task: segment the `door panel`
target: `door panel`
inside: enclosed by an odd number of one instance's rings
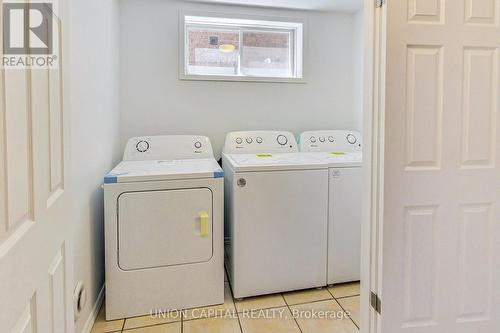
[[[460,206],[459,228],[460,226],[459,241],[459,285],[458,322],[473,321],[483,321],[488,320],[491,312],[491,303],[489,299],[492,291],[492,268],[494,263],[492,260],[492,250],[493,246],[492,229],[492,204],[469,204]]]
[[[463,71],[463,95],[462,134],[461,132],[462,142],[462,157],[461,164],[462,168],[494,167],[494,162],[496,133],[496,126],[495,121],[497,109],[498,91],[498,76],[494,74],[498,72],[498,61],[499,57],[497,48],[485,47],[465,47],[463,56],[464,60]]]
[[[408,19],[410,23],[418,23],[422,24],[429,23],[433,24],[438,23],[442,23],[444,15],[444,4],[445,0],[409,0],[408,11]]]
[[[441,160],[442,121],[443,91],[442,87],[443,77],[443,52],[442,47],[429,45],[407,45],[407,79],[406,83],[407,102],[406,139],[407,169],[417,169],[440,168]]]
[[[499,7],[499,2],[496,0],[465,0],[466,7],[465,8],[465,22],[471,24],[498,25]]]
[[[197,189],[185,189],[142,192],[129,192],[121,194],[118,200],[118,261],[121,269],[130,270],[210,261],[213,253],[213,236],[211,219],[212,215],[212,191],[206,187]]]
[[[32,175],[31,171],[33,160],[31,145],[32,130],[31,123],[32,119],[31,114],[31,110],[28,105],[30,90],[29,84],[30,74],[28,70],[7,70],[4,72],[5,78],[5,116],[4,121],[6,125],[5,132],[5,158],[7,193],[7,222],[6,229],[11,231],[22,223],[33,218],[32,196],[33,197]]]
[[[387,51],[384,173],[382,281],[382,333],[405,332],[482,332],[487,333],[500,331],[500,289],[493,281],[500,281],[500,143],[498,135],[500,124],[498,96],[500,31],[498,19],[500,9],[498,0],[465,0],[461,1],[417,0],[387,1]]]

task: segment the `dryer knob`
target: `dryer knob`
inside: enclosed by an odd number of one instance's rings
[[[143,139],[136,144],[136,147],[137,151],[142,153],[147,151],[150,147],[149,143]]]
[[[287,144],[288,142],[288,140],[286,136],[284,135],[279,135],[278,137],[277,135],[277,140],[278,144],[282,145],[283,146]]]
[[[353,144],[355,144],[357,140],[355,136],[353,134],[349,134],[348,133],[347,138],[348,143]]]

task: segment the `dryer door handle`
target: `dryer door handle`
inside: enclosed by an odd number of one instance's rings
[[[203,211],[199,213],[200,225],[200,235],[201,237],[205,237],[208,236],[209,232],[209,216],[208,212],[204,211]]]

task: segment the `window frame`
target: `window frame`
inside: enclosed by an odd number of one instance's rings
[[[306,70],[307,38],[305,38],[307,30],[307,24],[305,20],[296,18],[273,17],[249,15],[222,13],[216,13],[180,10],[179,15],[179,80],[215,81],[264,82],[299,83],[306,83]],[[281,31],[290,33],[290,64],[296,77],[277,77],[242,75],[214,75],[192,74],[187,74],[188,55],[186,51],[188,46],[187,26],[186,17],[199,17],[200,19],[209,21],[219,19],[225,19],[238,21],[245,20],[254,20],[265,24],[235,24],[235,29],[239,30],[240,34],[240,43],[242,43],[242,34],[247,31]],[[215,28],[224,29],[230,29],[230,24],[217,25],[215,22],[200,23],[200,27],[206,27],[208,24]],[[243,57],[243,52],[239,58],[238,71],[240,71],[241,62]],[[240,45],[240,50],[243,46],[244,45]],[[192,23],[188,25],[195,26]]]

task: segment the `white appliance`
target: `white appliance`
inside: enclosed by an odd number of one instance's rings
[[[224,303],[223,232],[223,171],[214,158],[210,141],[206,136],[152,136],[132,138],[128,141],[122,162],[104,178],[105,216],[106,319],[112,319],[149,314],[153,311],[190,308]]]
[[[234,297],[240,298],[286,291],[325,286],[326,282],[328,171],[325,164],[306,154],[299,153],[295,137],[289,132],[275,131],[230,132],[226,138],[222,161],[225,174],[225,183],[226,231],[230,241],[227,251],[229,277],[232,283]]]
[[[310,152],[329,166],[329,198],[328,229],[328,284],[340,283],[360,280],[361,226],[362,208],[362,138],[358,132],[348,131],[332,130],[328,131],[312,131],[301,133],[299,140],[299,144],[301,152]]]

